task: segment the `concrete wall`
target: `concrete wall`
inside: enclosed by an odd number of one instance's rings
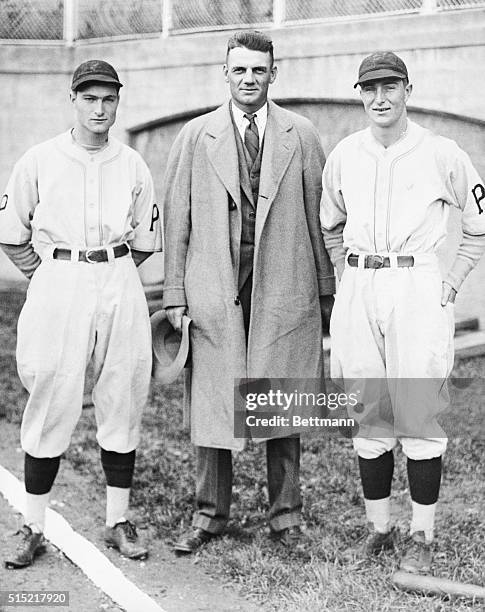
[[[352,87],[361,58],[376,49],[393,49],[407,62],[414,88],[411,104],[419,109],[412,117],[458,140],[485,174],[485,141],[482,124],[424,111],[440,111],[485,120],[485,80],[482,76],[485,59],[485,10],[477,9],[435,14],[387,17],[290,27],[271,31],[275,46],[279,75],[272,89],[272,96],[311,118],[319,129],[327,151],[345,134],[363,125],[365,119],[357,104],[358,94]],[[70,48],[61,45],[43,44],[33,45],[0,43],[0,90],[2,94],[0,121],[0,185],[5,183],[14,162],[28,147],[69,127],[71,123],[71,110],[68,100],[70,75],[77,64],[89,58],[102,58],[115,64],[125,85],[114,134],[128,142],[130,130],[147,122],[155,122],[155,128],[136,133],[133,142],[146,155],[159,190],[164,162],[171,141],[182,124],[180,120],[156,125],[157,119],[218,105],[227,98],[227,91],[221,72],[228,32],[214,32],[202,34],[78,45]],[[461,294],[466,306],[457,305],[459,314],[476,314],[472,302],[476,298],[470,280]],[[146,282],[155,282],[163,276],[159,257],[146,263],[144,273]],[[5,277],[15,273],[8,263],[0,260],[0,275]],[[450,257],[454,237],[444,248],[444,260]],[[300,101],[307,98],[318,99],[311,102]]]
[[[126,130],[141,123],[182,112],[217,105],[228,96],[221,72],[228,32],[213,32],[165,38],[157,37],[120,42],[82,44],[69,48],[61,45],[43,44],[32,45],[0,43],[0,90],[2,94],[0,121],[0,184],[4,184],[14,161],[30,146],[69,127],[72,119],[68,98],[70,75],[79,62],[96,57],[104,58],[116,66],[124,83],[118,121],[114,133],[122,138],[127,138]],[[302,98],[359,99],[352,87],[360,61],[364,55],[378,49],[392,48],[407,61],[414,88],[411,104],[428,109],[439,110],[485,119],[485,80],[482,76],[485,59],[485,9],[476,9],[426,15],[413,15],[290,27],[272,31],[280,73],[272,89],[273,98]]]

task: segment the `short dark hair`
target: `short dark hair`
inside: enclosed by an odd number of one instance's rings
[[[237,47],[243,47],[250,50],[259,51],[270,54],[272,65],[274,61],[274,55],[272,38],[260,31],[255,30],[251,31],[241,31],[237,32],[230,37],[228,41],[227,48],[226,59],[231,50]]]

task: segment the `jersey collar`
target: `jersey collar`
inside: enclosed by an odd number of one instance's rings
[[[422,127],[408,119],[408,126],[406,134],[398,141],[387,148],[377,141],[373,135],[370,127],[364,130],[363,129],[362,144],[372,154],[380,156],[393,156],[400,155],[409,151],[416,146],[423,137],[426,130]]]
[[[61,134],[56,138],[57,144],[61,151],[70,157],[85,163],[93,161],[100,162],[104,162],[116,156],[119,152],[122,144],[115,138],[109,137],[107,146],[100,151],[93,154],[76,144],[72,138],[71,129]]]

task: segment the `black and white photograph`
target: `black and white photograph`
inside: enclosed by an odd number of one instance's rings
[[[0,612],[60,609],[79,612],[473,612],[485,611],[485,0],[0,0]]]

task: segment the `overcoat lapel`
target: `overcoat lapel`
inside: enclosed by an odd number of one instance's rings
[[[235,203],[240,207],[240,191],[238,158],[234,131],[231,119],[228,102],[215,111],[210,121],[207,126],[207,135],[213,140],[208,144],[207,153],[211,164]]]
[[[265,131],[258,202],[258,213],[256,218],[255,237],[255,242],[257,246],[268,214],[284,175],[293,156],[297,145],[297,136],[292,124],[288,119],[285,113],[271,101],[268,101],[268,117]]]

